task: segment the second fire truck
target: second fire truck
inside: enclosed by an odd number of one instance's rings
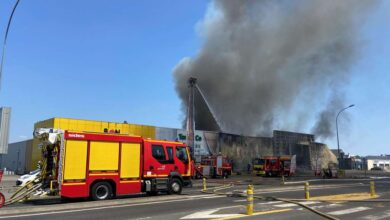
[[[295,174],[296,166],[296,157],[297,156],[294,155],[290,156],[268,156],[256,158],[253,161],[253,172],[258,176],[290,176],[294,174]]]
[[[232,165],[231,163],[227,157],[222,155],[215,155],[211,156],[202,156],[200,164],[196,166],[195,175],[195,177],[199,178],[203,176],[209,176],[213,178],[219,177],[223,177],[228,178],[232,173]]]

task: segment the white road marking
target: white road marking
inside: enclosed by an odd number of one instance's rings
[[[201,195],[187,196],[187,198],[194,199],[205,199],[216,198],[227,197],[224,195],[217,195],[208,194],[204,195]]]
[[[329,208],[333,207],[337,207],[342,206],[341,204],[331,203],[333,204],[320,205],[314,206],[310,206],[311,208],[316,209]]]
[[[189,198],[200,198],[205,197],[216,196],[212,194],[201,194],[203,195],[198,195],[186,196]]]
[[[299,206],[297,204],[289,203],[285,203],[287,204],[274,205],[275,207],[282,208],[292,207]]]
[[[284,203],[286,204],[274,205],[276,207],[282,208],[293,207],[298,206],[298,204],[290,203]],[[317,204],[321,202],[313,201],[306,201],[304,202],[300,202],[301,204],[306,205]]]
[[[218,209],[214,209],[203,211],[196,212],[192,214],[185,216],[179,219],[205,219],[220,218],[236,216],[238,214],[212,214],[220,210],[219,207]]]
[[[259,205],[268,205],[282,203],[282,201],[271,201],[267,202],[257,203]]]
[[[307,201],[303,202],[299,202],[304,205],[309,205],[321,203],[322,202],[314,201]]]
[[[243,202],[248,201],[246,199],[243,199],[239,200],[235,200],[232,202]]]
[[[370,215],[362,217],[363,219],[374,220],[389,219],[390,217],[390,210],[386,210],[383,214],[375,215]]]
[[[304,186],[297,186],[295,187],[291,187],[271,189],[259,189],[254,191],[256,195],[257,194],[261,194],[277,192],[286,192],[299,191],[304,190]],[[365,184],[359,183],[354,183],[352,184],[342,184],[324,185],[314,185],[310,186],[310,190],[325,189],[340,188],[344,188],[354,186],[360,186]],[[242,192],[245,194],[246,194],[246,190]]]
[[[106,206],[97,207],[85,208],[73,210],[68,210],[52,211],[36,213],[24,214],[20,214],[4,216],[0,216],[0,219],[19,218],[24,217],[37,216],[50,215],[67,213],[71,213],[89,211],[97,210],[110,209],[116,208],[131,207],[136,206],[147,205],[163,203],[168,203],[184,201],[197,200],[202,199],[204,198],[200,197],[191,198],[186,197],[182,199],[177,199],[164,201],[144,202],[143,203],[129,204],[118,205]],[[217,197],[211,197],[214,198],[219,198]]]
[[[355,208],[345,209],[343,210],[335,211],[327,213],[327,214],[332,215],[342,215],[354,213],[363,211],[371,209],[372,208],[366,207],[357,207]]]

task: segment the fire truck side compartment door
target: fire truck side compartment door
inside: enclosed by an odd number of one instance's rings
[[[84,180],[86,177],[86,172],[87,150],[87,141],[71,140],[67,140],[66,143],[65,153],[65,157],[64,180]]]
[[[117,142],[109,142],[91,141],[90,144],[90,157],[89,170],[92,171],[116,171],[118,170],[119,148],[119,143]]]
[[[140,155],[141,147],[139,143],[122,143],[121,161],[120,178],[138,178],[140,175]]]

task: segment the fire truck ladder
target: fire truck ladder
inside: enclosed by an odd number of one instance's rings
[[[41,182],[37,182],[35,181],[41,177],[38,176],[37,178],[30,181],[26,183],[26,185],[18,189],[9,199],[10,200],[5,201],[4,206],[10,205],[27,199],[40,188],[41,188],[42,184]]]
[[[43,183],[42,179],[46,174],[45,169],[46,171],[47,162],[48,161],[44,160],[41,169],[41,174],[36,176],[35,178],[29,181],[23,186],[18,189],[9,199],[5,201],[4,206],[10,205],[18,202],[26,200],[32,195],[42,188]]]

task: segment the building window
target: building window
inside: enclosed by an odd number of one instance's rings
[[[377,167],[377,164],[373,164],[374,167]]]

